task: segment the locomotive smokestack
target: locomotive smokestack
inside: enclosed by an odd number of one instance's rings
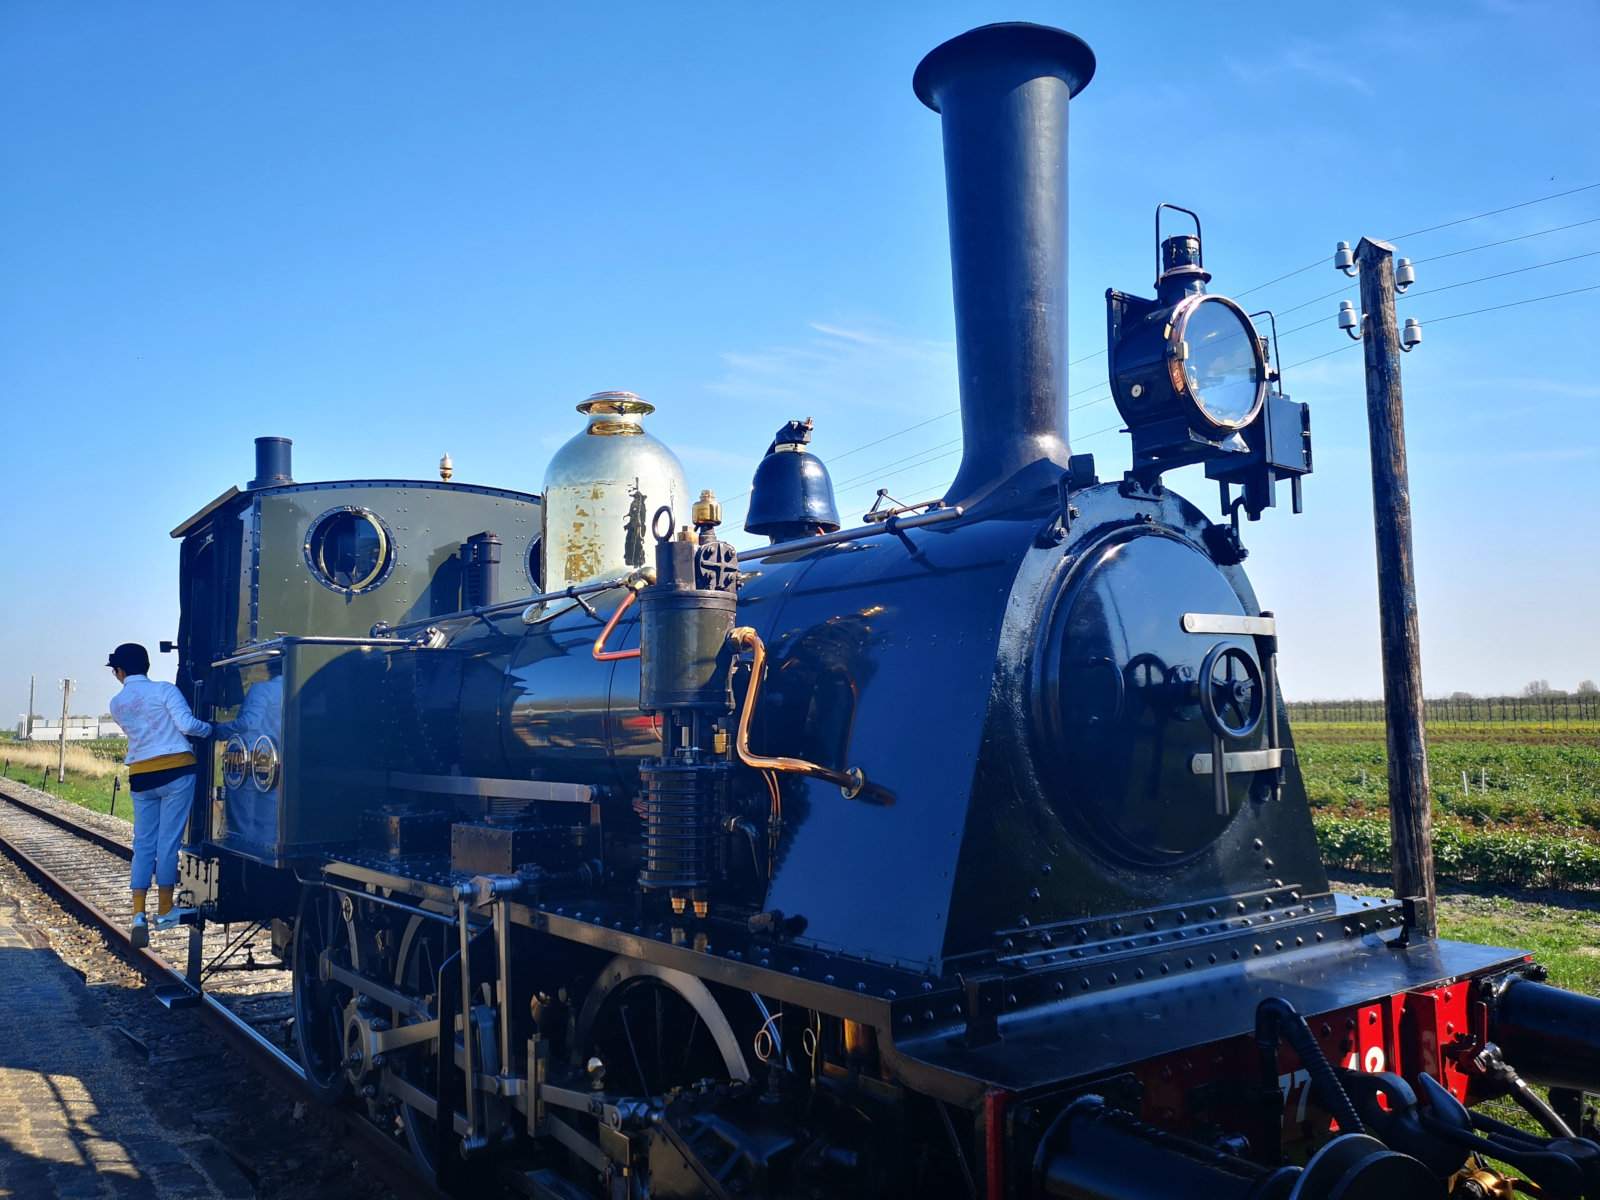
[[[917,97],[941,115],[945,153],[963,439],[963,461],[945,499],[953,503],[972,500],[1019,470],[1043,459],[1065,469],[1069,455],[1066,421],[1067,113],[1069,100],[1090,81],[1096,64],[1085,42],[1059,29],[1025,23],[1004,23],[980,27],[940,45],[924,58],[912,78]]]
[[[284,437],[263,436],[255,438],[255,476],[246,487],[250,489],[288,484],[292,483],[291,468],[292,440]]]

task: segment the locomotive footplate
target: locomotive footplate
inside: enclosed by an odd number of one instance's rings
[[[996,1006],[989,1018],[933,1020],[908,1035],[898,1028],[897,1055],[933,1074],[961,1076],[979,1090],[992,1087],[1020,1093],[1101,1074],[1125,1065],[1250,1034],[1257,1006],[1268,997],[1281,997],[1307,1015],[1357,1008],[1382,998],[1445,986],[1461,978],[1510,968],[1526,961],[1526,955],[1509,949],[1442,940],[1403,939],[1398,920],[1377,922],[1351,898],[1340,897],[1339,912],[1317,922],[1338,931],[1318,941],[1313,936],[1269,956],[1254,953],[1264,937],[1272,947],[1286,931],[1251,932],[1257,940],[1244,946],[1232,935],[1214,943],[1190,942],[1177,951],[1166,950],[1164,962],[1140,965],[1108,955],[1091,967],[1079,962],[1034,981],[994,973],[995,987],[968,987],[969,995]],[[992,1028],[992,1038],[970,1037],[972,1027]]]
[[[877,1029],[884,1056],[903,1080],[948,1102],[972,1105],[990,1088],[1025,1093],[1100,1074],[1120,1065],[1246,1034],[1256,1005],[1269,996],[1282,996],[1306,1013],[1323,1013],[1364,1004],[1377,997],[1424,989],[1525,961],[1516,951],[1448,941],[1404,940],[1403,910],[1394,902],[1325,895],[1293,904],[1275,901],[1288,887],[1234,899],[1235,911],[1185,928],[1120,936],[1051,951],[1032,945],[956,961],[940,976],[837,954],[749,930],[748,923],[719,916],[670,918],[596,895],[507,899],[504,907],[510,923],[795,1005],[817,1008]],[[435,911],[452,909],[474,880],[439,861],[345,860],[324,863],[329,881],[410,895]],[[1105,917],[1096,930],[1107,933],[1121,922]]]
[[[749,921],[718,916],[668,918],[659,910],[646,914],[639,905],[594,895],[566,896],[539,901],[522,895],[505,903],[510,923],[617,954],[623,954],[788,1003],[820,1008],[887,1032],[895,1021],[896,1007],[943,994],[952,999],[959,995],[959,985],[934,975],[835,953],[750,930]],[[336,886],[379,889],[393,897],[398,894],[441,913],[451,911],[462,891],[473,890],[474,876],[450,870],[445,859],[394,860],[354,856],[324,861],[323,874]]]

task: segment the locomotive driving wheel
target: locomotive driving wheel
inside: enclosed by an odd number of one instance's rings
[[[346,1049],[345,1013],[353,994],[349,987],[323,975],[323,959],[359,971],[360,961],[353,900],[326,888],[310,885],[303,890],[293,938],[292,963],[292,986],[295,1039],[307,1083],[317,1100],[330,1104],[342,1098],[350,1085],[345,1069]]]
[[[589,1062],[598,1059],[605,1073],[608,1091],[654,1097],[705,1079],[750,1081],[749,1065],[729,1014],[703,981],[684,972],[620,956],[607,965],[585,1001],[578,1023],[578,1044]]]
[[[440,964],[448,957],[446,927],[438,922],[412,916],[402,936],[397,956],[395,982],[401,991],[420,998],[433,1019],[439,1012],[437,989]],[[393,1058],[393,1070],[402,1080],[430,1095],[435,1094],[438,1082],[438,1039],[433,1039],[406,1048]],[[402,1103],[401,1112],[404,1134],[412,1155],[430,1177],[436,1177],[438,1134],[436,1120],[408,1103]],[[392,1015],[397,1028],[402,1022],[403,1015],[397,1009]]]

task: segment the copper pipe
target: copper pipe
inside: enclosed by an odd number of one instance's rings
[[[798,758],[779,756],[773,757],[757,755],[749,747],[749,728],[758,699],[765,668],[766,654],[764,644],[756,630],[750,627],[736,627],[729,635],[736,648],[752,650],[751,676],[737,726],[736,747],[739,758],[745,765],[754,769],[803,774],[833,783],[848,797],[855,798],[865,786],[865,778],[859,770],[838,771]]]
[[[618,651],[606,651],[603,647],[617,624],[619,619],[632,605],[637,597],[637,591],[629,590],[625,598],[612,614],[594,643],[592,649],[592,657],[598,661],[615,661],[640,657],[640,648]]]

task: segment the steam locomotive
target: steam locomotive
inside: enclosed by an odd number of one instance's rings
[[[439,481],[294,482],[285,439],[257,439],[257,475],[181,524],[179,681],[198,713],[233,730],[210,748],[182,862],[183,886],[207,921],[265,923],[294,976],[294,1039],[309,1087],[328,1102],[364,1105],[448,1191],[480,1190],[495,1178],[537,1197],[819,1196],[1357,1198],[1507,1196],[1520,1178],[1550,1197],[1600,1196],[1600,1149],[1583,1090],[1600,1087],[1600,1002],[1548,987],[1526,953],[1430,938],[1421,899],[1359,900],[1333,893],[1319,856],[1276,674],[1276,628],[1242,571],[1241,515],[1255,520],[1311,469],[1309,410],[1284,395],[1271,340],[1235,302],[1209,292],[1199,230],[1158,239],[1156,296],[1107,293],[1111,386],[1133,442],[1133,470],[1105,482],[1066,439],[1065,165],[1067,105],[1095,70],[1089,47],[1062,30],[1005,23],[942,44],[916,69],[915,94],[941,117],[946,154],[964,446],[957,477],[938,501],[880,507],[844,529],[807,423],[787,422],[757,465],[747,527],[771,544],[740,553],[719,536],[720,503],[689,491],[677,458],[643,428],[651,406],[628,392],[597,393],[538,495]],[[1215,522],[1161,483],[1167,469],[1199,462],[1220,486],[1226,520]],[[1508,1095],[1528,1109],[1522,1125],[1504,1124],[1475,1106]]]

